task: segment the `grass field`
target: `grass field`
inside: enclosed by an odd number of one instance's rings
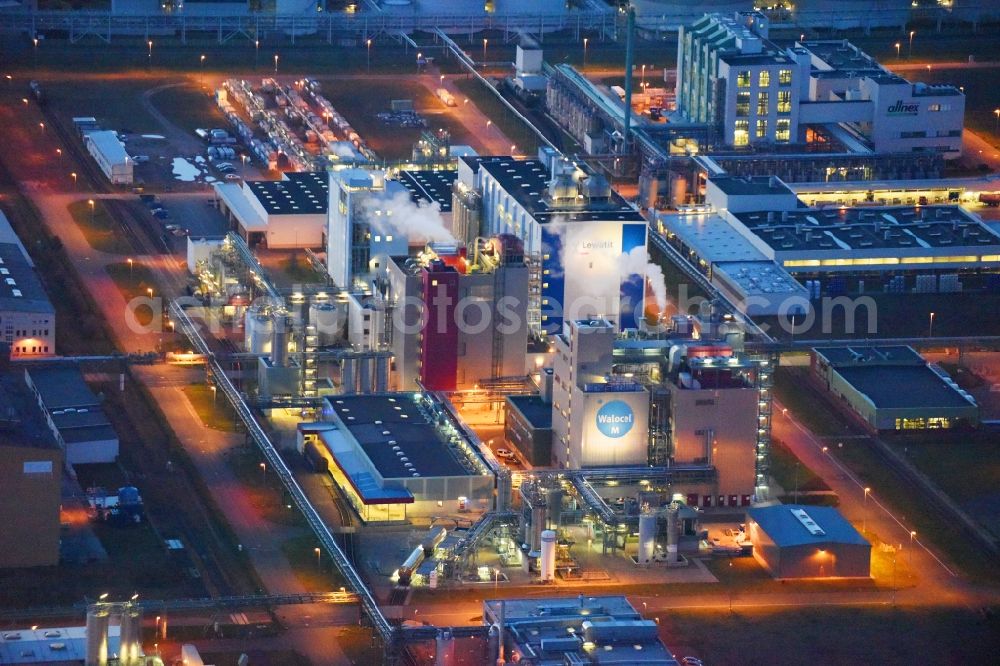
[[[225,399],[219,400],[215,391],[210,390],[215,387],[199,383],[185,386],[183,392],[197,413],[200,419],[205,426],[213,429],[232,432],[236,430],[236,416],[229,402]]]
[[[137,262],[130,264],[126,261],[113,263],[106,266],[105,270],[111,278],[127,303],[136,298],[148,299],[151,289],[154,296],[159,295],[159,287],[151,271],[145,266]],[[142,304],[134,309],[134,315],[137,322],[142,326],[148,326],[153,319],[154,315],[150,305]]]
[[[292,526],[305,526],[305,521],[301,514],[286,501],[283,488],[275,475],[261,466],[262,462],[260,457],[254,450],[236,450],[229,455],[228,464],[243,487],[251,502],[264,519],[274,524]]]
[[[101,200],[95,199],[92,207],[87,200],[75,201],[68,206],[68,210],[86,238],[87,242],[95,250],[109,254],[125,255],[132,252],[132,248],[122,234]]]
[[[660,622],[660,635],[677,656],[694,655],[711,664],[738,664],[745,666],[780,664],[904,664],[908,663],[941,664],[981,663],[982,655],[995,653],[1000,647],[1000,623],[995,612],[990,619],[966,609],[936,608],[907,609],[886,607],[853,608],[815,607],[790,610],[738,610],[734,613],[677,609],[663,615]]]
[[[286,540],[281,546],[282,551],[292,566],[295,575],[299,582],[310,592],[328,592],[338,590],[344,583],[332,565],[332,561],[328,555],[322,552],[317,556],[316,549],[319,545],[312,533]]]
[[[198,83],[187,83],[187,84],[163,88],[151,96],[150,101],[156,108],[181,129],[193,134],[195,129],[210,127],[226,127],[227,121],[215,101],[212,90]]]
[[[770,470],[772,478],[785,491],[786,495],[792,495],[795,491],[802,492],[830,490],[827,484],[809,468],[802,464],[790,449],[778,440],[773,440],[770,452]]]
[[[477,79],[468,78],[455,81],[455,86],[488,118],[517,146],[518,152],[531,155],[536,152],[539,144],[537,136],[515,117],[505,105]]]

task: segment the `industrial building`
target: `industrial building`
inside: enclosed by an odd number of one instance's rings
[[[979,408],[974,398],[962,389],[939,367],[930,365],[910,346],[862,346],[854,347],[817,348],[813,350],[811,360],[812,370],[828,391],[861,419],[873,431],[899,431],[975,427],[979,421]]]
[[[783,505],[752,507],[747,513],[747,535],[753,546],[754,557],[776,578],[870,578],[871,545],[834,507]]]
[[[726,146],[806,144],[832,137],[855,152],[900,153],[933,152],[952,160],[960,156],[965,103],[964,94],[955,86],[912,83],[890,72],[846,40],[802,41],[784,50],[768,40],[769,20],[757,11],[731,15],[709,14],[681,30],[678,47],[677,108],[684,120],[718,126]]]
[[[24,379],[43,413],[53,436],[64,452],[67,465],[115,462],[119,452],[119,439],[105,412],[100,399],[88,387],[79,368],[72,366],[40,366],[24,369]]]
[[[552,435],[553,465],[566,469],[601,466],[646,465],[649,458],[649,393],[641,384],[624,376],[610,374],[613,347],[617,334],[616,327],[606,319],[567,321],[565,334],[552,336],[556,349],[553,371],[552,408]]]
[[[976,216],[957,205],[805,206],[780,179],[719,176],[707,180],[705,207],[658,216],[658,226],[668,239],[748,314],[792,314],[809,311],[808,301],[820,296],[883,291],[929,293],[992,289],[1000,266],[1000,236]]]
[[[329,472],[364,522],[403,522],[410,516],[471,510],[482,511],[492,508],[494,476],[473,445],[446,415],[442,407],[429,395],[418,393],[387,393],[370,395],[326,397],[323,412],[324,422],[299,424],[298,449],[308,456],[325,458]]]
[[[552,464],[552,410],[551,397],[547,400],[539,396],[528,395],[524,396],[506,396],[505,401],[504,436],[506,442],[510,443],[527,463],[533,466],[547,467]],[[550,370],[548,382],[552,381]]]
[[[656,621],[646,619],[622,596],[580,596],[576,597],[487,600],[483,601],[483,622],[491,628],[492,644],[497,646],[489,663],[523,663],[538,666],[556,666],[568,663],[628,664],[650,666],[676,666],[678,662],[659,638],[659,626]]]
[[[20,372],[0,373],[0,403],[5,407],[0,419],[0,534],[4,535],[4,544],[0,551],[0,568],[53,566],[59,563],[61,486],[64,455],[53,437]],[[0,663],[4,663],[4,642],[0,637]]]
[[[410,191],[400,182],[386,179],[385,172],[352,168],[330,173],[328,216],[326,242],[327,264],[329,276],[337,286],[348,291],[367,290],[369,280],[376,271],[378,258],[385,256],[404,256],[408,254],[408,239],[402,220],[397,225],[391,216],[403,201],[410,202]]]
[[[525,356],[528,338],[527,313],[529,297],[529,270],[525,261],[522,241],[515,236],[504,235],[493,238],[479,238],[471,248],[431,243],[415,257],[389,257],[383,278],[375,287],[379,297],[374,319],[389,317],[391,321],[387,344],[379,348],[392,349],[394,357],[394,382],[399,390],[412,390],[422,385],[427,390],[465,390],[489,382],[507,380],[520,382],[525,376]],[[378,322],[372,321],[371,330],[376,330]]]
[[[564,322],[593,316],[610,320],[620,329],[635,328],[643,306],[644,282],[634,265],[646,266],[646,220],[612,189],[604,176],[586,173],[583,169],[543,147],[537,160],[517,160],[508,156],[461,158],[453,212],[456,228],[470,235],[512,234],[523,240],[526,260],[532,269],[528,314],[531,331],[552,334],[560,333]],[[469,222],[478,219],[480,228],[473,232]]]
[[[84,142],[89,153],[93,158],[101,170],[112,184],[131,185],[133,181],[133,173],[134,163],[119,138],[117,132],[109,130],[88,132],[84,136]]]
[[[9,346],[11,358],[47,356],[56,354],[55,337],[55,311],[43,287],[32,260],[4,214],[0,211],[0,284],[0,341]]]
[[[328,174],[324,172],[286,172],[278,181],[245,181],[241,183],[220,182],[213,185],[220,209],[240,236],[252,247],[260,245],[273,249],[320,248],[324,246],[329,198]]]

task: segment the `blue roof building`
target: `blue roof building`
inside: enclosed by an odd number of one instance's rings
[[[830,507],[777,504],[752,508],[748,512],[747,533],[754,546],[754,557],[777,578],[870,577],[871,544],[834,508]]]

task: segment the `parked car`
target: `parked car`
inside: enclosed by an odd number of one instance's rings
[[[157,210],[153,214],[157,219],[164,220],[169,218],[169,214],[167,210],[162,208]]]
[[[225,180],[232,181],[240,180],[241,178],[242,177],[238,174],[232,173],[227,173],[225,176]]]
[[[500,458],[506,459],[510,459],[516,457],[514,453],[508,449],[504,448],[498,448],[495,452],[496,456]]]

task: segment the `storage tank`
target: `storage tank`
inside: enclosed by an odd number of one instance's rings
[[[376,393],[384,393],[388,391],[389,381],[389,360],[387,356],[378,356],[375,361],[375,376],[374,380],[375,386]]]
[[[367,356],[358,359],[358,391],[362,394],[370,394],[373,388],[372,377],[372,371],[373,365],[372,358]]]
[[[679,528],[679,511],[680,505],[676,502],[672,502],[667,509],[667,559],[668,563],[675,563],[679,561],[678,550]]]
[[[106,666],[108,659],[108,633],[110,621],[110,611],[108,606],[103,604],[95,604],[88,607],[86,622],[86,651],[85,666]]]
[[[133,604],[125,604],[120,618],[120,645],[119,652],[120,666],[142,666],[143,661],[141,657],[141,610]]]
[[[647,564],[652,561],[655,549],[655,540],[657,528],[657,517],[655,513],[647,512],[640,515],[639,522],[639,544],[637,558],[638,564]]]
[[[271,354],[272,362],[274,366],[284,366],[288,365],[289,323],[286,313],[282,312],[278,312],[273,315],[273,338]]]
[[[309,323],[316,328],[318,336],[318,345],[323,346],[330,346],[335,344],[343,337],[342,330],[344,319],[334,304],[325,302],[311,304],[309,310]]]
[[[544,530],[541,535],[541,553],[539,561],[539,565],[542,582],[549,582],[554,581],[556,557],[556,533],[551,530]]]
[[[273,340],[273,321],[266,307],[254,306],[247,309],[245,320],[244,347],[247,353],[266,355],[270,353]]]
[[[357,358],[344,358],[341,363],[341,390],[343,394],[350,395],[357,392],[356,387]]]

